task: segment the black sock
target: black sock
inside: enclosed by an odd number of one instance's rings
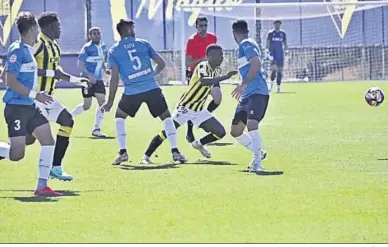
[[[65,137],[63,136],[57,135],[57,137],[54,154],[53,163],[53,167],[57,166],[61,166],[62,162],[69,144],[69,137]]]
[[[145,153],[148,157],[151,157],[152,155],[155,151],[163,142],[166,137],[165,131],[162,131],[162,133],[158,135],[157,135],[154,137],[149,145],[149,146]],[[162,137],[161,135],[162,134]]]
[[[200,138],[200,143],[203,145],[205,145],[212,142],[219,140],[219,138],[214,135],[211,133],[207,135],[201,139]]]
[[[126,149],[120,149],[119,152],[120,155],[122,155],[128,152],[127,151]]]
[[[188,127],[187,132],[187,136],[193,136],[193,122],[192,121],[188,121],[187,123]]]
[[[272,82],[276,77],[276,71],[273,71],[271,74],[270,78]]]
[[[209,112],[213,112],[219,105],[214,102],[214,100],[212,100],[209,104],[207,108],[207,109]]]
[[[276,80],[277,78],[276,82],[277,80],[277,85],[281,85],[282,77],[282,73],[280,72],[277,73],[277,77]]]

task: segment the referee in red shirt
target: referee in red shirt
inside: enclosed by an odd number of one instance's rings
[[[208,21],[206,17],[201,16],[196,19],[196,24],[197,32],[190,37],[187,42],[186,47],[186,68],[187,66],[186,74],[188,82],[190,82],[191,77],[196,65],[202,61],[207,61],[206,53],[206,49],[208,45],[217,43],[217,38],[214,33],[207,32],[208,25]],[[212,90],[213,99],[208,106],[207,111],[212,112],[218,107],[221,102],[222,96],[221,91],[219,85],[213,87]],[[192,143],[195,139],[193,132],[193,123],[190,121],[188,121],[188,127],[187,134],[186,138],[188,142]]]

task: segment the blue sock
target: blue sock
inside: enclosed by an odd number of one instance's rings
[[[43,179],[39,178],[38,181],[37,189],[40,190],[45,188],[46,186],[47,188],[47,179]]]

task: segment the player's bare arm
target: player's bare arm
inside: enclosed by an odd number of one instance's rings
[[[199,63],[203,61],[206,61],[206,58],[197,59],[193,59],[191,56],[187,55],[186,56],[186,67],[194,67]]]
[[[154,69],[155,73],[155,75],[157,75],[165,68],[166,64],[164,60],[160,55],[161,54],[157,53],[157,56],[153,59],[157,65],[156,66]]]
[[[12,72],[6,72],[4,76],[5,81],[4,79],[5,84],[13,90],[22,95],[27,96],[31,98],[33,98],[40,102],[45,104],[49,104],[53,102],[53,101],[52,97],[43,92],[38,93],[28,89],[21,84],[21,83],[17,81],[17,74]]]
[[[261,62],[258,56],[255,56],[249,59],[249,63],[251,64],[250,68],[246,77],[239,86],[238,84],[237,87],[233,90],[232,95],[234,98],[239,99],[241,95],[244,91],[248,85],[255,77],[258,72],[259,74],[259,72],[261,68]]]
[[[85,66],[83,61],[82,60],[78,60],[77,66],[90,81],[90,82],[94,84],[95,82],[96,84],[96,78],[90,73],[88,71]]]
[[[109,112],[114,102],[116,93],[118,88],[119,82],[119,74],[118,67],[116,66],[111,69],[111,74],[109,88],[109,94],[108,101],[103,105],[101,109],[105,112]]]
[[[284,46],[284,50],[288,50],[288,45],[286,35],[286,33],[284,33],[284,37],[283,42]]]
[[[217,84],[222,81],[229,79],[233,76],[237,74],[239,72],[237,71],[230,71],[227,75],[216,77],[211,78],[209,77],[201,77],[200,80],[201,84],[205,86],[208,86]]]
[[[86,78],[76,77],[69,74],[63,71],[63,70],[60,66],[59,69],[55,70],[54,78],[61,80],[67,81],[72,83],[86,87],[90,87],[89,86],[90,81]]]

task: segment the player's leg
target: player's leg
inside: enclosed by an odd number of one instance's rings
[[[117,157],[112,163],[112,165],[119,165],[123,162],[129,161],[129,157],[127,151],[127,134],[125,124],[125,119],[129,116],[133,118],[135,116],[143,101],[141,94],[139,95],[123,95],[118,105],[115,115],[115,122],[116,138],[118,142],[119,146],[119,152]]]
[[[86,91],[85,88],[81,88],[82,95],[84,100],[83,104],[80,104],[75,107],[71,112],[72,117],[74,118],[77,116],[90,109],[92,104],[92,97],[94,94],[94,89],[95,85],[93,84],[90,89]]]
[[[210,143],[214,142],[223,138],[226,134],[225,128],[223,126],[220,121],[213,116],[211,116],[211,117],[204,121],[198,126],[209,134],[208,134],[199,140],[195,141],[192,145],[195,149],[199,150],[204,157],[208,158],[212,157],[210,153],[204,146]]]
[[[277,71],[277,66],[275,58],[274,57],[271,63],[271,68],[270,83],[269,91],[271,91],[273,87],[274,81],[276,79]]]
[[[281,85],[283,74],[283,59],[279,59],[278,62],[276,73],[277,73],[276,75],[277,89],[277,93],[280,93],[281,91]]]
[[[163,94],[160,88],[158,88],[148,92],[144,94],[145,98],[144,98],[147,105],[151,114],[154,118],[158,117],[163,121],[164,129],[166,134],[168,142],[169,141],[174,161],[178,161],[181,163],[187,162],[186,158],[179,152],[177,145],[176,130],[175,125],[168,108],[167,103]]]
[[[33,117],[33,107],[24,106],[18,105],[6,105],[4,111],[4,116],[7,126],[8,130],[9,144],[4,142],[0,142],[0,158],[12,161],[18,161],[24,158],[25,155],[26,137],[28,131],[27,128],[29,120]]]
[[[37,187],[35,191],[35,195],[52,196],[59,196],[62,194],[51,190],[47,183],[50,173],[51,167],[52,167],[55,148],[55,142],[51,133],[50,125],[48,121],[41,113],[39,109],[35,109],[35,113],[33,118],[28,125],[28,132],[34,136],[40,143],[41,147],[39,158],[38,170],[38,174],[39,174]]]
[[[98,106],[96,110],[95,119],[94,129],[92,133],[92,135],[96,137],[105,138],[106,136],[105,134],[101,132],[101,125],[104,119],[104,113],[101,109],[106,100],[105,101],[105,88],[103,83],[102,82],[102,87],[104,91],[104,92],[101,92],[99,91],[95,93],[95,97],[98,103]]]
[[[162,131],[152,139],[145,153],[140,162],[142,164],[153,164],[151,157],[152,155],[163,142],[167,137],[166,133],[164,130]],[[181,125],[174,119],[175,128],[178,129]]]
[[[261,171],[263,168],[261,164],[262,156],[262,141],[261,136],[259,132],[259,124],[264,117],[268,106],[269,96],[265,95],[257,95],[259,94],[250,96],[249,112],[247,124],[247,129],[252,141],[252,148],[255,150],[252,162],[250,168],[251,171],[256,172]]]
[[[186,139],[189,143],[193,143],[191,142],[195,141],[195,137],[193,133],[193,127],[194,125],[192,121],[190,119],[187,123],[187,130]],[[193,74],[194,73],[186,69],[186,74],[187,82],[189,83]]]
[[[259,150],[257,146],[257,142],[252,141],[252,135],[249,133],[244,133],[244,131],[247,125],[250,100],[249,98],[248,98],[239,103],[236,109],[236,110],[232,123],[231,130],[231,134],[240,144],[248,149],[252,152],[254,158],[255,157],[261,156],[261,152]]]
[[[50,177],[56,178],[63,181],[71,181],[73,178],[73,176],[65,172],[62,165],[63,158],[64,158],[69,145],[70,138],[74,125],[74,121],[72,116],[68,110],[60,103],[56,100],[48,111],[48,120],[54,122],[59,123],[60,127],[57,134],[55,148],[53,163],[53,167],[50,173]]]

